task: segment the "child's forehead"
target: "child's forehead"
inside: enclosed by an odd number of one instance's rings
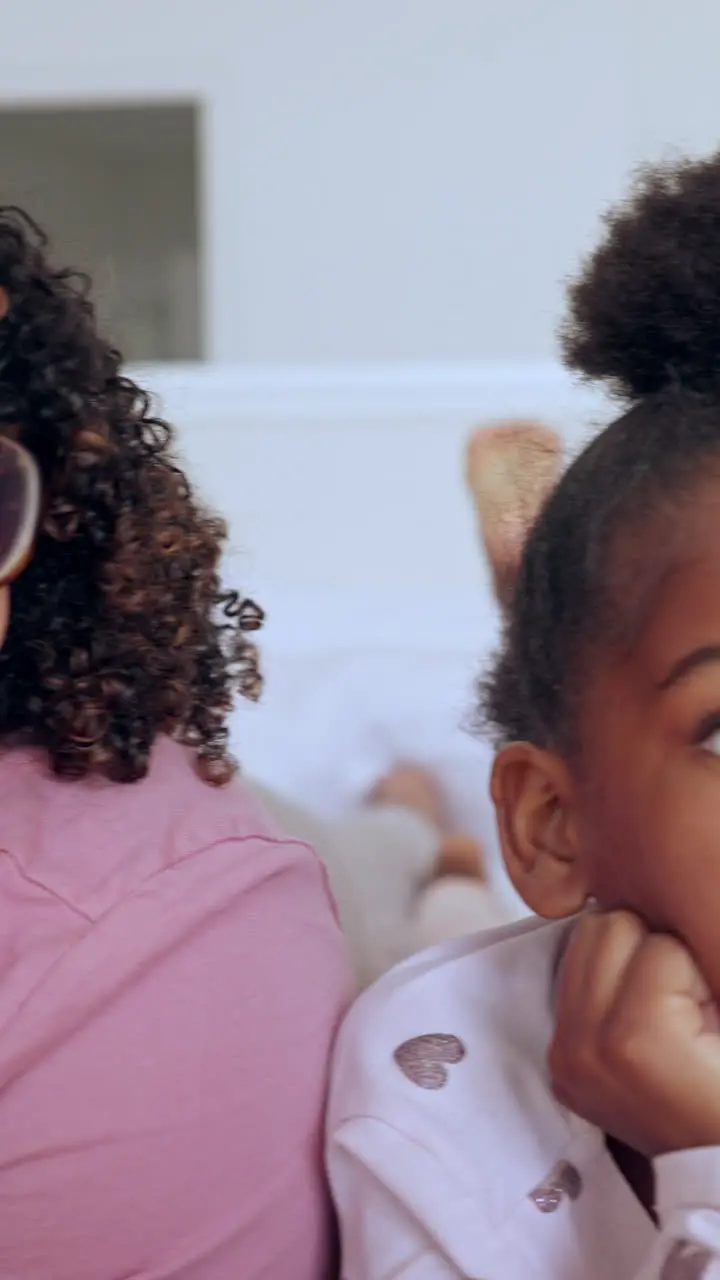
[[[604,588],[610,637],[623,649],[630,649],[649,630],[655,633],[668,627],[677,609],[690,610],[694,616],[713,610],[720,595],[720,478],[710,476],[680,496],[657,496],[649,510],[639,503],[637,511],[624,520],[605,550]]]
[[[674,546],[671,555],[659,548],[659,554],[665,561],[662,572],[658,574],[652,597],[647,599],[643,617],[628,650],[628,656],[656,682],[662,682],[669,671],[689,653],[702,648],[720,646],[720,511],[716,538],[702,542],[688,537]]]
[[[658,548],[657,571],[653,580],[647,577],[644,590],[634,589],[632,599],[617,612],[625,615],[616,632],[619,642],[605,646],[600,640],[595,662],[585,669],[586,681],[580,699],[584,735],[591,730],[594,739],[602,736],[601,724],[614,729],[613,750],[619,750],[618,731],[628,746],[633,737],[629,727],[638,722],[649,728],[648,715],[662,706],[677,673],[687,659],[701,651],[720,651],[720,535],[716,544],[692,553],[687,542],[682,556],[679,542],[670,555],[667,548]],[[717,661],[703,669],[712,671],[715,682],[720,666]],[[632,620],[633,630],[626,624]]]

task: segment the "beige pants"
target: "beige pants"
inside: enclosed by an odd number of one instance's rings
[[[360,810],[340,820],[324,820],[266,788],[252,784],[271,816],[287,833],[312,845],[325,865],[338,906],[341,923],[351,951],[360,985],[366,986],[398,962],[426,946],[468,932],[506,922],[508,914],[485,885],[464,879],[446,879],[431,883],[438,849],[438,832],[419,815],[409,809],[379,805]]]

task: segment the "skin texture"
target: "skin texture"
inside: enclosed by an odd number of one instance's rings
[[[533,910],[552,918],[573,915],[591,900],[597,908],[581,920],[563,959],[556,996],[556,1030],[550,1068],[557,1094],[572,1109],[645,1155],[720,1143],[720,1039],[716,1009],[720,1002],[720,948],[717,943],[720,884],[720,501],[717,482],[700,486],[678,518],[686,521],[682,549],[660,578],[644,619],[627,649],[595,654],[579,710],[580,758],[571,760],[524,742],[502,750],[495,765],[492,786],[507,866],[515,886]]]

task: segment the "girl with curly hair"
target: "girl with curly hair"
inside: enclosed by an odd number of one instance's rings
[[[0,638],[0,1274],[20,1280],[113,1280],[120,1276],[318,1280],[329,1266],[331,1234],[320,1156],[326,1066],[333,1033],[349,989],[348,964],[323,873],[310,848],[278,831],[233,772],[226,722],[236,691],[256,697],[260,679],[250,635],[262,622],[260,610],[219,584],[218,566],[225,533],[222,522],[203,509],[172,453],[173,431],[150,413],[149,398],[122,373],[120,355],[98,335],[86,281],[49,263],[44,237],[25,215],[0,211]]]
[[[361,999],[340,1036],[329,1120],[329,1167],[343,1227],[343,1276],[348,1280],[607,1280],[712,1280],[720,1276],[720,318],[720,154],[645,171],[629,199],[607,217],[605,239],[572,288],[563,348],[570,368],[609,385],[623,407],[552,488],[525,544],[520,571],[507,596],[505,643],[483,688],[482,715],[499,742],[491,785],[505,861],[515,887],[539,919],[440,948],[392,974]]]

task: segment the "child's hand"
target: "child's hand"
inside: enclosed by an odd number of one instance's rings
[[[554,1093],[563,1104],[610,1135],[651,1157],[672,1151],[720,1144],[720,1041],[717,1012],[703,978],[685,947],[673,937],[651,934],[635,916],[623,912],[584,916],[574,931],[562,963],[557,992],[555,1037],[549,1056]]]

